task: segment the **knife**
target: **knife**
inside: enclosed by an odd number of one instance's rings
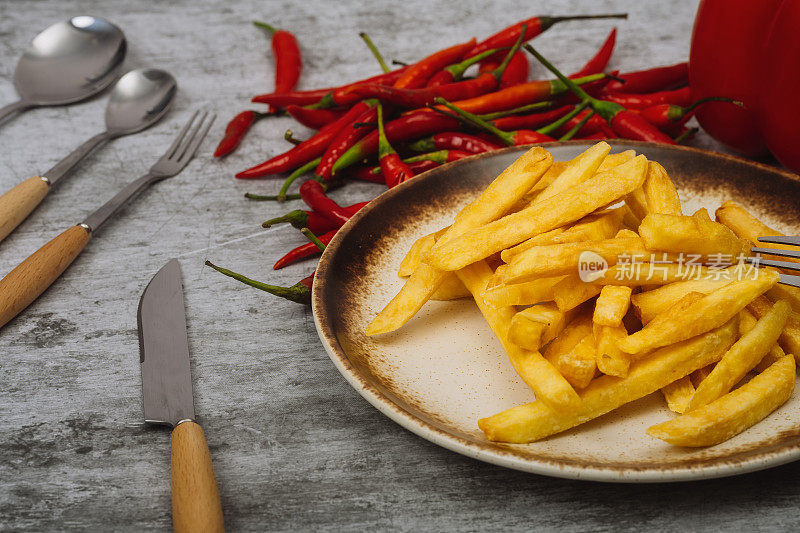
[[[223,515],[215,476],[208,447],[203,429],[195,422],[186,320],[180,267],[177,260],[171,259],[152,279],[143,292],[138,309],[138,323],[145,422],[171,426],[171,483],[173,524],[175,532],[224,531]]]

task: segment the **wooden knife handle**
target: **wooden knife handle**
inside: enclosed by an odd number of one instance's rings
[[[89,231],[82,226],[73,226],[57,236],[27,258],[0,281],[0,328],[30,304],[56,280],[84,248],[90,237]]]
[[[216,480],[206,439],[202,428],[193,421],[185,421],[177,425],[172,432],[171,441],[171,480],[173,525],[175,533],[194,532],[224,532],[224,526],[222,509]]]
[[[40,177],[32,177],[17,185],[0,197],[0,241],[10,234],[36,207],[48,193],[50,188],[49,183]]]

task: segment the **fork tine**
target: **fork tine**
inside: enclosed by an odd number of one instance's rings
[[[192,143],[193,140],[201,129],[209,113],[205,110],[197,122],[194,124],[192,129],[181,144],[173,159],[180,161],[184,157]]]
[[[786,269],[789,270],[795,270],[800,271],[800,263],[791,262],[787,261],[780,261],[749,257],[745,259],[751,263],[753,263],[758,266],[763,266]]]
[[[793,250],[776,249],[766,248],[754,247],[750,249],[752,253],[761,254],[766,254],[779,256],[784,257],[796,258],[800,259],[800,250],[797,251]]]
[[[779,283],[791,286],[800,288],[800,276],[796,275],[780,274]]]
[[[779,244],[792,245],[800,246],[800,236],[771,236],[767,237],[761,237],[757,239],[760,242],[775,244]]]
[[[191,143],[184,154],[180,159],[181,162],[191,159],[195,154],[197,150],[209,131],[216,118],[216,114],[211,114],[202,131],[194,137]]]
[[[183,128],[165,154],[167,158],[171,158],[194,121],[198,114],[200,110],[197,110]]]

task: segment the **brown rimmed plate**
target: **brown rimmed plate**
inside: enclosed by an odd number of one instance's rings
[[[372,338],[363,335],[365,326],[403,284],[396,272],[402,258],[415,239],[451,223],[453,216],[526,148],[511,148],[488,154],[479,155],[434,169],[381,195],[350,220],[329,244],[318,266],[313,293],[313,312],[320,339],[339,371],[366,400],[401,426],[443,447],[486,462],[543,475],[610,482],[656,482],[714,478],[748,472],[786,463],[800,458],[800,394],[795,393],[789,401],[763,421],[725,443],[710,448],[686,449],[674,447],[646,435],[647,426],[672,418],[659,392],[569,431],[532,444],[518,445],[489,442],[477,428],[478,419],[533,400],[533,394],[516,376],[501,347],[471,301],[429,302],[410,323],[394,333]],[[725,200],[737,201],[767,223],[789,234],[800,235],[800,183],[795,175],[738,158],[685,147],[611,141],[613,153],[631,148],[664,165],[677,186],[687,213],[706,206],[711,214]],[[570,142],[545,145],[557,160],[568,160],[583,151],[590,143]]]

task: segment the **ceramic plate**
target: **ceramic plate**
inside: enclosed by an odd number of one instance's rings
[[[477,427],[477,420],[534,399],[533,393],[517,377],[495,337],[472,301],[430,302],[406,326],[391,334],[370,338],[363,334],[366,325],[403,284],[396,272],[401,260],[415,239],[451,223],[453,216],[525,149],[511,148],[477,156],[434,169],[380,196],[349,221],[330,243],[319,264],[313,291],[313,311],[320,338],[335,365],[354,388],[376,408],[407,429],[443,447],[483,461],[538,474],[568,478],[620,482],[661,482],[729,476],[785,463],[800,458],[800,394],[795,393],[788,402],[757,425],[723,444],[701,449],[681,449],[650,437],[644,432],[650,425],[672,418],[659,392],[569,431],[532,444],[520,445],[489,442]],[[704,206],[712,213],[725,199],[738,202],[773,227],[789,234],[800,235],[800,183],[792,174],[730,156],[688,148],[630,142],[611,142],[613,153],[631,148],[664,165],[676,184],[687,213]],[[568,160],[587,148],[587,142],[545,144],[557,160]]]

